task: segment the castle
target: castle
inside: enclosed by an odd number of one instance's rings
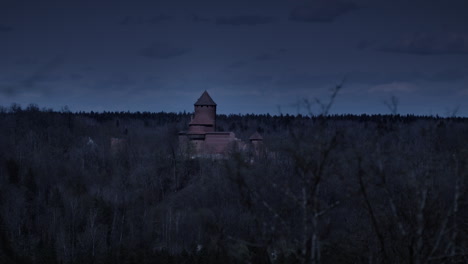
[[[234,148],[241,150],[246,150],[249,146],[235,136],[234,132],[216,132],[216,109],[217,105],[210,96],[207,91],[204,91],[200,98],[194,103],[194,114],[189,124],[188,131],[179,132],[179,141],[182,146],[187,146],[191,147],[193,152],[196,156],[217,155],[221,155],[225,154]],[[255,151],[262,144],[263,138],[257,131],[249,138],[251,145],[250,145]]]

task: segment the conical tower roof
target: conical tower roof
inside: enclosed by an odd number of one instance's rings
[[[201,96],[197,101],[195,104],[195,106],[216,106],[216,104],[210,96],[206,90],[205,90]]]
[[[251,141],[262,141],[263,139],[263,137],[257,132],[256,132],[252,134],[249,139]]]

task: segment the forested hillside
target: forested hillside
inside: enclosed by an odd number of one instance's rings
[[[31,105],[24,109],[15,105],[9,108],[0,108],[0,263],[468,263],[468,118],[451,118],[387,115],[294,116],[290,115],[217,115],[217,131],[234,131],[237,137],[246,141],[253,132],[258,131],[264,136],[264,150],[252,159],[251,154],[233,149],[224,159],[194,158],[178,145],[178,132],[186,129],[191,116],[185,113],[131,113],[127,112],[75,113],[65,110],[58,112]]]

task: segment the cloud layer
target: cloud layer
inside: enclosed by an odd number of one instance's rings
[[[336,18],[349,12],[357,8],[356,4],[350,2],[346,2],[338,0],[320,0],[316,1],[312,1],[312,3],[294,8],[290,13],[289,20],[299,22],[307,22],[311,23],[318,22],[333,22]]]
[[[52,87],[39,87],[41,84],[46,83],[54,82],[60,80],[61,77],[53,74],[54,70],[60,67],[64,64],[64,59],[61,57],[56,57],[51,59],[30,74],[22,76],[15,81],[16,77],[9,81],[10,82],[0,83],[0,94],[7,96],[14,96],[20,93],[27,92],[32,90],[36,90],[36,92],[48,92]]]
[[[184,55],[190,51],[188,48],[184,48],[171,45],[169,43],[161,42],[156,42],[147,47],[142,49],[139,53],[139,55],[149,58],[154,59],[168,59]]]
[[[3,25],[0,24],[0,32],[5,32],[14,30],[13,29],[13,28],[9,26]]]
[[[430,34],[418,34],[408,37],[400,39],[382,48],[383,51],[392,52],[413,54],[422,55],[452,54],[468,54],[468,34],[450,33],[432,33]]]
[[[228,16],[220,17],[216,18],[216,22],[214,22],[218,25],[222,25],[243,26],[241,25],[253,26],[257,25],[273,23],[277,20],[275,17],[268,16],[250,15],[241,15],[239,16]]]
[[[211,19],[201,16],[200,16],[196,14],[192,14],[190,18],[191,21],[195,23],[204,23],[211,22]]]
[[[122,25],[126,25],[124,26],[131,25],[152,25],[159,24],[165,21],[170,20],[174,17],[167,15],[163,14],[159,14],[159,15],[151,17],[146,18],[144,17],[126,16],[120,23]]]
[[[413,92],[417,90],[418,88],[417,86],[411,83],[403,82],[393,82],[391,83],[387,83],[374,86],[369,89],[369,92],[377,92],[394,93],[405,92],[403,93]]]

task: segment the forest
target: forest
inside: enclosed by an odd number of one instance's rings
[[[233,263],[468,263],[468,118],[402,115],[217,115],[217,131],[232,131],[244,142],[256,130],[264,137],[263,149],[255,155],[234,148],[222,158],[194,157],[178,144],[178,131],[186,130],[191,113],[107,112],[72,112],[65,107],[60,111],[40,108],[32,104],[23,108],[18,105],[0,108],[0,263]]]

